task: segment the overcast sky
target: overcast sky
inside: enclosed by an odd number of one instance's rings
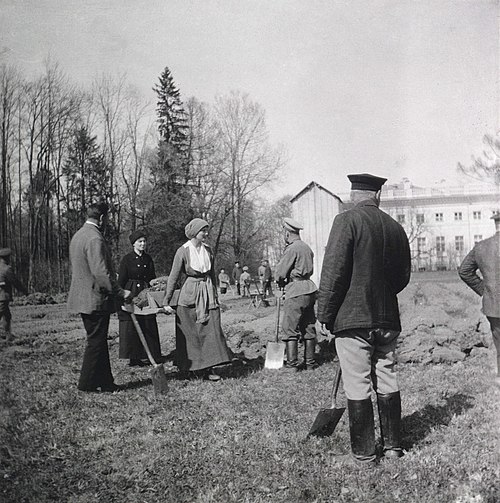
[[[280,191],[295,194],[313,179],[335,193],[348,190],[347,172],[368,172],[387,177],[394,183],[407,176],[418,185],[429,185],[440,179],[456,179],[456,162],[469,163],[471,155],[481,155],[483,135],[498,131],[499,105],[499,8],[497,0],[363,0],[357,1],[311,0],[0,0],[0,61],[17,63],[27,74],[39,72],[48,53],[73,80],[87,85],[98,71],[127,72],[128,77],[148,98],[155,100],[151,90],[165,66],[169,66],[184,99],[191,96],[212,103],[215,96],[236,89],[247,93],[264,107],[272,142],[286,145],[290,162]]]

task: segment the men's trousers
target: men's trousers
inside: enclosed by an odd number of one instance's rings
[[[497,363],[497,375],[500,376],[500,318],[494,317],[487,317],[490,324],[494,344],[496,349]]]
[[[314,308],[316,293],[297,296],[289,299],[285,297],[283,308],[284,313],[283,316],[282,328],[284,336],[282,340],[289,341],[302,339],[316,339],[316,333],[315,326],[316,318]]]
[[[11,314],[9,306],[9,301],[0,301],[0,331],[5,332],[0,335],[10,338],[11,329]]]
[[[96,311],[89,314],[80,313],[87,333],[87,343],[84,354],[78,387],[81,391],[94,391],[98,387],[113,385],[114,381],[111,370],[107,339],[110,317],[110,312],[100,312]]]
[[[387,394],[399,391],[399,387],[395,367],[395,352],[399,331],[378,328],[374,329],[360,329],[345,330],[336,334],[335,342],[337,353],[341,367],[345,393],[348,400],[364,400],[371,397],[371,388],[379,394]]]

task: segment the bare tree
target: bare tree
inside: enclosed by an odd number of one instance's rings
[[[155,156],[154,145],[157,141],[154,132],[154,127],[150,120],[150,107],[149,103],[142,101],[135,92],[130,91],[126,106],[126,139],[124,159],[121,168],[122,181],[125,190],[131,230],[135,230],[139,219],[143,225],[144,211],[139,208],[140,192],[144,185],[147,171]]]
[[[0,67],[0,243],[7,244],[12,232],[9,215],[11,210],[11,164],[16,151],[17,142],[15,122],[20,106],[21,77],[18,71],[15,67],[2,64]]]
[[[218,146],[222,155],[218,176],[222,177],[227,188],[228,207],[230,211],[232,244],[235,257],[239,258],[242,251],[242,246],[247,237],[244,232],[242,225],[245,207],[249,198],[259,189],[265,186],[275,179],[283,163],[283,153],[280,148],[271,147],[265,120],[265,114],[263,108],[257,103],[251,101],[247,94],[234,91],[227,96],[217,98],[214,110],[216,131],[220,142]]]
[[[500,132],[495,136],[487,134],[483,137],[483,142],[486,147],[481,157],[472,156],[472,164],[468,166],[458,163],[457,168],[459,172],[482,181],[485,181],[493,183],[498,187],[500,187]]]

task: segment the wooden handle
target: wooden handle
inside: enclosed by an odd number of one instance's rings
[[[337,369],[334,380],[332,391],[332,408],[336,408],[336,401],[337,393],[339,388],[341,376],[341,367],[339,362]]]
[[[140,326],[136,317],[135,313],[131,312],[130,315],[142,344],[147,354],[149,360],[153,366],[156,366],[157,364],[152,355],[149,348],[142,330]]]
[[[275,338],[275,339],[276,344],[279,340],[279,331],[280,313],[281,297],[277,297],[277,315],[276,319]]]

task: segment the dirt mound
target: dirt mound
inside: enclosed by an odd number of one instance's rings
[[[481,305],[480,298],[463,284],[428,282],[412,284],[400,294],[401,321],[403,329],[399,340],[398,361],[402,363],[412,362],[425,363],[452,363],[461,361],[471,354],[477,355],[480,349],[489,347],[489,328],[487,320],[481,313],[480,309]]]

